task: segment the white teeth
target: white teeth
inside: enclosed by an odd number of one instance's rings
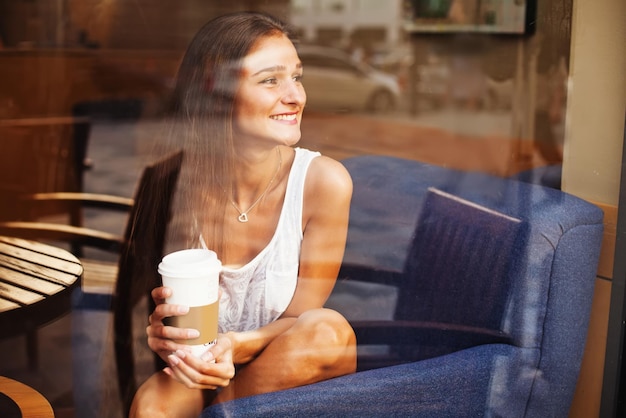
[[[281,120],[288,121],[295,120],[297,115],[295,114],[292,114],[288,115],[280,115],[270,116],[271,119],[277,120]]]

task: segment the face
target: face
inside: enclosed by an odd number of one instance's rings
[[[299,141],[301,135],[300,128],[302,114],[307,98],[301,81],[302,75],[302,65],[295,48],[290,40],[282,34],[259,39],[248,55],[244,58],[240,86],[235,98],[234,119],[234,129],[236,143],[260,143],[293,145]]]

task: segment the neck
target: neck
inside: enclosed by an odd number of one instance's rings
[[[230,197],[240,211],[246,211],[259,197],[263,197],[268,192],[278,176],[282,158],[281,157],[280,148],[277,147],[261,155],[249,156],[244,156],[236,168],[234,182],[232,186]]]

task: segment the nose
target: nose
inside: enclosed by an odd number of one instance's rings
[[[282,102],[286,104],[294,104],[300,106],[304,106],[306,102],[306,93],[303,86],[301,82],[291,81],[283,85],[285,89],[282,98]]]

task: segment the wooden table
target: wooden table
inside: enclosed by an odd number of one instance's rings
[[[0,236],[0,339],[26,333],[33,337],[37,327],[48,323],[69,312],[71,308],[71,297],[74,289],[80,287],[83,268],[80,262],[74,255],[60,248],[33,241],[10,237]],[[29,362],[36,358],[36,340],[29,338]]]
[[[54,413],[52,407],[45,397],[32,388],[24,384],[6,377],[0,376],[0,411],[3,418],[54,418]]]

